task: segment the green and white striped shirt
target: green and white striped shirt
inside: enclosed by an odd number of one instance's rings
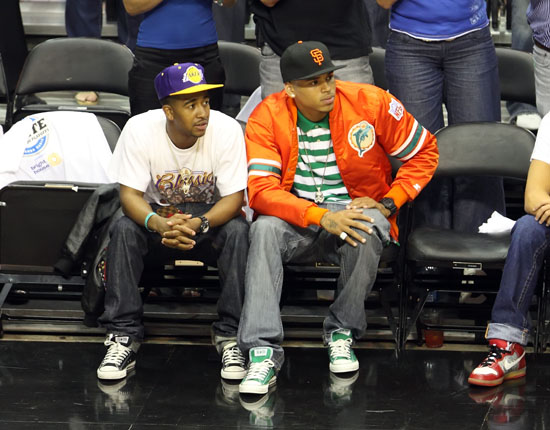
[[[313,122],[305,118],[298,110],[298,118],[297,122],[299,150],[298,162],[293,187],[293,192],[300,197],[313,201],[319,186],[325,198],[324,202],[336,202],[344,204],[351,203],[351,199],[341,177],[336,161],[330,131],[328,115],[322,120],[318,122]]]

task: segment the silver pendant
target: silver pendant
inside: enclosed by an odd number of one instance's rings
[[[320,189],[318,189],[315,194],[314,201],[315,203],[320,204],[324,202],[325,198],[323,194]]]

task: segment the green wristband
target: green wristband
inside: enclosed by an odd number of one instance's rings
[[[152,232],[155,230],[151,230],[148,226],[148,222],[150,218],[154,215],[156,215],[156,212],[150,212],[146,217],[144,223],[144,225],[147,231]]]

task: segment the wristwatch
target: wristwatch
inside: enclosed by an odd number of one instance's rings
[[[392,216],[397,212],[397,208],[393,199],[389,197],[384,197],[378,202],[381,204],[388,210],[390,211],[390,216]]]
[[[199,232],[201,234],[207,233],[208,232],[210,227],[209,220],[204,216],[200,216],[199,218],[201,221]]]

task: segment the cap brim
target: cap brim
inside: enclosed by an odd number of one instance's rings
[[[200,92],[209,90],[211,89],[223,87],[223,84],[203,84],[199,85],[193,86],[184,90],[182,90],[168,94],[171,96],[183,94],[188,94]]]
[[[290,81],[297,80],[304,80],[314,78],[326,73],[329,73],[336,70],[346,67],[346,65],[340,65],[338,66],[333,66],[325,68],[323,70],[310,74],[303,76],[297,77],[290,79]]]

